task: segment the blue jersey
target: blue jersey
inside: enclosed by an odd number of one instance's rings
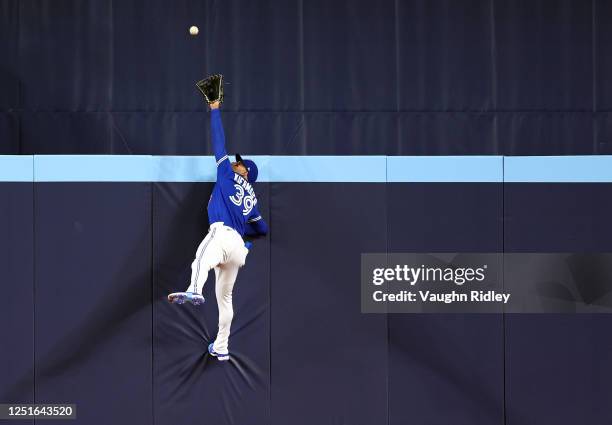
[[[257,205],[258,201],[254,190],[251,184],[241,176],[233,171],[229,158],[226,151],[224,133],[219,109],[213,109],[211,113],[211,124],[212,142],[217,168],[217,180],[211,197],[208,206],[209,223],[222,222],[236,230],[241,235],[267,234],[267,226],[260,214]]]

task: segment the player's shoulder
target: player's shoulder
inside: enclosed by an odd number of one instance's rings
[[[234,172],[233,178],[234,180],[235,181],[246,189],[250,190],[248,191],[254,190],[252,184],[246,179],[240,175]]]
[[[224,167],[224,169],[220,169],[218,174],[217,177],[218,181],[219,179],[230,180],[234,180],[234,171],[230,168],[232,167]]]

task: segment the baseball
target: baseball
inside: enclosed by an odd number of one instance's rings
[[[199,30],[197,26],[191,26],[189,29],[189,33],[193,36],[197,35],[199,32]]]

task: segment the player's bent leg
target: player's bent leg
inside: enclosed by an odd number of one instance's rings
[[[223,253],[221,247],[221,243],[217,228],[213,228],[204,239],[197,250],[196,255],[191,267],[192,271],[190,285],[187,292],[194,292],[201,295],[210,270],[218,265],[223,260]]]
[[[191,266],[192,271],[190,284],[186,291],[182,292],[175,292],[168,295],[168,301],[171,303],[182,304],[189,302],[195,305],[203,304],[205,300],[202,294],[203,288],[207,278],[209,270],[214,267],[220,262],[222,255],[217,238],[215,239],[216,229],[212,229],[203,240],[197,249],[195,258]]]

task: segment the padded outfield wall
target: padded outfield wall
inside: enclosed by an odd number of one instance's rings
[[[78,423],[87,424],[364,424],[430,424],[608,423],[612,418],[605,406],[612,394],[606,379],[611,373],[610,315],[410,314],[361,314],[360,309],[360,253],[370,252],[612,252],[612,157],[258,157],[261,180],[255,186],[271,234],[256,243],[237,281],[234,299],[236,314],[231,338],[232,361],[222,365],[206,355],[206,344],[215,335],[217,310],[213,285],[206,284],[204,307],[170,305],[164,300],[168,292],[185,287],[194,251],[207,229],[206,205],[215,177],[212,157],[21,156],[0,158],[2,288],[9,301],[0,309],[0,335],[5,342],[0,351],[0,400],[8,402],[76,402]]]
[[[202,136],[206,119],[205,106],[193,84],[208,74],[222,72],[227,81],[224,117],[228,139],[236,152],[265,155],[572,155],[612,154],[611,83],[612,3],[606,0],[303,0],[1,0],[0,5],[0,154],[113,154],[208,155],[212,153]],[[198,25],[201,33],[195,38],[187,33],[190,25]]]

